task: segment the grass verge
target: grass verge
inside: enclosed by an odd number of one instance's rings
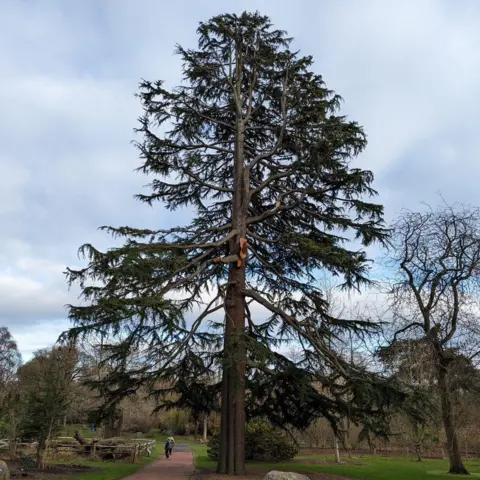
[[[279,470],[303,473],[309,472],[328,473],[342,476],[357,480],[445,480],[449,478],[467,478],[464,476],[448,475],[448,461],[442,460],[425,460],[419,463],[410,457],[397,457],[363,456],[350,459],[345,458],[346,463],[337,465],[332,463],[333,457],[322,455],[307,455],[297,457],[294,462],[276,463],[271,464],[252,462],[247,465],[247,470],[258,472],[262,471]],[[194,460],[197,470],[215,470],[216,464],[207,457],[207,448],[203,445],[196,445],[191,447],[194,453]],[[469,478],[480,478],[480,460],[465,462],[471,474]]]
[[[209,458],[207,454],[207,445],[190,445],[193,455],[193,459],[195,467],[200,470],[212,470],[216,469],[216,463]]]
[[[73,477],[77,480],[118,480],[134,473],[141,469],[158,458],[159,455],[157,451],[150,457],[143,457],[135,464],[123,462],[109,462],[95,461],[85,462],[84,465],[94,467],[101,468],[101,471],[89,472]]]

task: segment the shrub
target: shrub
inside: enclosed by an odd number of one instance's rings
[[[298,449],[297,445],[291,443],[281,430],[274,428],[270,423],[261,420],[251,422],[247,424],[245,439],[245,455],[247,461],[261,461],[272,462],[290,460],[298,453]],[[219,433],[215,433],[211,438],[208,445],[208,455],[212,460],[217,461],[219,457],[220,441]]]
[[[162,415],[157,422],[157,428],[170,434],[175,435],[188,435],[191,427],[189,426],[190,420],[190,413],[185,410],[176,410],[171,410],[164,413]]]
[[[9,427],[7,422],[3,420],[0,420],[0,434],[2,437],[7,435],[9,428],[7,427]]]

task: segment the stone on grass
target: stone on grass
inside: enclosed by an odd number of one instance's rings
[[[10,473],[7,465],[4,461],[0,460],[0,480],[10,480]]]
[[[300,474],[292,472],[272,471],[271,471],[262,479],[265,480],[311,480],[307,476]]]

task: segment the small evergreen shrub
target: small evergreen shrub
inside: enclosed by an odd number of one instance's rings
[[[293,459],[298,452],[298,447],[290,442],[285,436],[281,430],[277,429],[265,421],[261,420],[251,422],[247,424],[245,439],[245,455],[247,461],[260,461],[271,462],[284,461]],[[210,459],[217,461],[219,457],[220,443],[219,433],[215,433],[210,439],[207,452]]]

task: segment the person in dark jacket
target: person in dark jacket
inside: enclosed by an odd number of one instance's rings
[[[166,443],[165,444],[165,454],[167,459],[169,458],[172,452],[173,445],[170,439],[167,439]]]

